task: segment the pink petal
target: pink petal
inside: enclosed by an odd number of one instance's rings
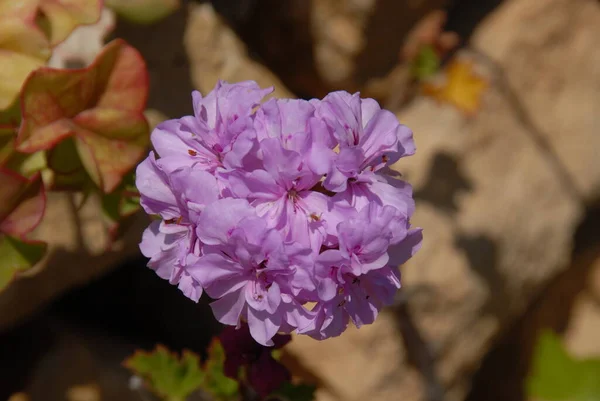
[[[237,325],[239,322],[240,316],[245,305],[245,299],[243,291],[236,291],[228,294],[210,304],[216,319],[223,324],[232,325]]]

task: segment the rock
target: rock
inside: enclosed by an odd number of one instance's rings
[[[246,8],[246,18],[234,20],[227,18],[229,12],[224,14],[231,26],[247,46],[251,55],[266,66],[283,81],[290,90],[298,96],[311,97],[322,97],[330,90],[319,76],[315,67],[312,30],[311,10],[314,2],[303,0],[250,0],[251,5]],[[218,0],[213,3],[217,12],[222,13],[222,8],[218,5],[224,0]],[[235,8],[239,9],[238,1]]]
[[[600,356],[600,341],[598,341],[598,334],[600,331],[600,249],[589,273],[584,291],[577,296],[569,324],[565,333],[565,340],[567,349],[571,352],[573,356],[580,358],[596,357]]]
[[[349,55],[356,55],[364,48],[364,39],[361,32],[357,26],[353,24],[351,20],[340,16],[336,16],[326,23],[325,25],[324,33],[327,39],[331,44],[334,47]]]
[[[203,93],[211,91],[219,79],[231,82],[237,82],[245,80],[256,80],[262,87],[275,86],[274,96],[281,97],[293,97],[280,80],[265,67],[259,63],[250,59],[246,47],[231,28],[220,18],[209,3],[199,4],[190,4],[189,15],[184,40],[189,59],[192,79],[195,87]]]
[[[354,65],[352,59],[328,43],[318,43],[315,47],[315,56],[320,76],[325,80],[333,85],[337,85],[341,87],[347,87],[353,84],[347,80],[350,80],[354,72]]]
[[[92,328],[81,329],[49,318],[37,317],[25,327],[21,327],[18,334],[35,338],[38,343],[43,342],[46,347],[31,364],[22,390],[28,397],[23,400],[62,401],[98,401],[102,400],[121,401],[155,400],[129,385],[132,375],[121,363],[134,352],[134,346],[125,342],[117,336],[108,336],[103,332],[97,332]],[[18,350],[26,344],[15,341],[12,345]],[[5,387],[13,384],[4,382]],[[30,332],[37,329],[37,333]]]
[[[75,386],[71,388],[67,391],[67,397],[66,397],[68,401],[100,401],[100,391],[96,385],[85,385],[81,386]]]
[[[443,0],[423,0],[402,2],[393,0],[314,0],[312,4],[311,18],[312,34],[314,41],[314,52],[317,72],[329,87],[345,89],[351,91],[361,90],[370,85],[372,80],[384,78],[397,66],[405,38],[418,21],[430,12],[443,6],[447,2]]]
[[[415,187],[417,209],[413,223],[424,228],[424,245],[415,258],[403,267],[404,292],[416,331],[425,342],[410,341],[411,348],[399,347],[400,333],[394,323],[402,325],[407,316],[400,317],[390,308],[372,326],[353,331],[337,339],[320,342],[298,337],[288,351],[325,383],[325,389],[338,400],[385,400],[400,396],[407,400],[436,399],[424,395],[440,386],[449,400],[461,400],[469,387],[469,378],[499,332],[525,309],[546,282],[567,266],[574,231],[583,210],[580,200],[564,189],[545,155],[530,136],[507,98],[494,88],[487,94],[484,109],[472,120],[468,120],[453,109],[437,106],[432,100],[421,98],[399,114],[402,121],[414,130],[418,150],[415,156],[399,162],[396,167]],[[433,360],[428,363],[427,352],[433,353]],[[413,359],[416,369],[407,363]]]
[[[10,401],[29,401],[29,399],[26,394],[20,393],[16,393],[18,394],[14,394],[7,400]]]
[[[312,1],[311,18],[312,35],[314,39],[314,51],[317,73],[329,84],[335,86],[356,87],[355,77],[356,67],[355,58],[365,46],[365,27],[369,16],[373,10],[375,5],[371,0],[366,2],[329,0]]]
[[[597,299],[600,268],[600,234],[597,229],[600,218],[600,207],[589,211],[575,233],[575,244],[572,254],[572,260],[568,268],[553,278],[526,311],[511,327],[505,329],[483,360],[473,380],[467,401],[477,401],[483,399],[487,401],[528,400],[526,383],[531,371],[536,346],[540,335],[548,330],[564,336],[563,341],[570,353],[577,357],[586,358],[598,356],[597,325],[600,311],[597,306]]]
[[[214,0],[213,4],[215,9],[227,22],[226,30],[237,33],[247,45],[248,51],[278,76],[294,94],[305,98],[325,96],[328,92],[343,88],[350,91],[363,90],[370,79],[385,77],[396,67],[406,36],[420,19],[432,10],[439,9],[448,0],[416,0],[405,2],[393,0],[261,0],[247,0],[235,2],[231,0]],[[209,48],[215,48],[217,54],[223,54],[223,46],[215,47],[214,43],[209,43]],[[215,29],[208,26],[195,28],[199,31]],[[190,52],[198,51],[198,46],[189,46]],[[200,6],[212,10],[213,6]]]
[[[490,58],[497,65],[511,90],[515,92],[523,104],[523,112],[530,121],[531,128],[541,140],[547,143],[570,180],[588,203],[600,199],[600,160],[597,156],[600,143],[598,128],[600,121],[600,52],[597,43],[600,32],[600,4],[593,0],[562,0],[518,1],[514,0],[506,3],[476,30],[473,42],[475,47]]]
[[[597,127],[600,99],[597,59],[600,54],[592,38],[598,37],[600,10],[597,2],[582,0],[575,3],[557,0],[540,2],[530,1],[508,2],[478,28],[474,38],[479,54],[472,54],[493,84],[479,113],[474,119],[466,119],[452,109],[437,106],[428,99],[420,98],[398,114],[402,121],[414,130],[418,150],[417,155],[399,163],[397,167],[415,187],[418,208],[413,223],[424,227],[425,242],[419,254],[403,268],[404,291],[415,326],[425,342],[426,350],[403,348],[386,345],[371,333],[394,334],[391,309],[370,329],[322,343],[299,338],[289,351],[321,379],[330,395],[343,400],[386,399],[383,394],[401,394],[404,399],[433,399],[426,393],[440,384],[447,400],[462,400],[470,386],[470,378],[498,335],[518,317],[549,282],[568,266],[573,235],[586,205],[596,199],[600,187],[598,162],[593,149],[600,149]],[[428,349],[433,353],[433,361],[417,357]],[[407,360],[413,360],[421,378],[415,381],[415,368],[408,367]],[[481,51],[489,49],[493,63],[481,56]],[[382,372],[382,376],[371,377],[373,371]],[[372,357],[360,361],[362,353]],[[354,372],[347,366],[360,366]]]
[[[600,6],[594,0],[516,0],[504,2],[495,13],[481,23],[472,40],[477,50],[469,54],[492,83],[478,114],[469,120],[448,106],[438,106],[429,99],[419,98],[397,114],[414,131],[418,150],[415,156],[399,162],[396,167],[414,185],[417,208],[413,223],[424,228],[424,247],[403,269],[403,289],[399,307],[387,309],[373,326],[347,332],[343,337],[320,342],[298,336],[286,350],[297,364],[324,384],[318,400],[457,400],[463,400],[470,388],[472,376],[498,336],[508,329],[555,277],[569,266],[574,234],[587,205],[597,202],[600,189],[600,166],[596,153],[600,146],[598,127],[600,115],[600,50],[595,44],[600,34]],[[584,295],[567,336],[570,348],[586,354],[598,345],[593,342],[598,312]],[[591,342],[578,339],[591,335]],[[404,346],[399,345],[402,332]]]
[[[291,366],[298,364],[318,378],[319,389],[316,401],[343,400],[390,400],[399,398],[411,400],[416,399],[423,393],[423,386],[418,372],[406,365],[407,356],[398,335],[393,313],[383,313],[373,325],[363,327],[359,330],[351,327],[340,337],[320,342],[305,336],[295,336],[292,342],[284,350],[294,362]]]

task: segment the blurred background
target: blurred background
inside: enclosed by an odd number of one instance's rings
[[[402,269],[403,287],[394,306],[387,309],[375,323],[323,342],[297,337],[284,351],[283,360],[297,377],[318,385],[317,401],[390,400],[421,401],[525,401],[536,341],[543,330],[558,332],[569,354],[581,359],[600,355],[600,3],[596,0],[216,0],[182,2],[172,14],[151,26],[139,26],[117,18],[106,40],[120,36],[142,52],[149,68],[151,118],[157,121],[192,113],[191,90],[210,91],[219,78],[231,82],[254,79],[262,86],[276,85],[275,96],[313,98],[341,89],[375,98],[413,130],[418,153],[394,166],[414,187],[417,208],[413,224],[424,228],[424,248]],[[196,305],[147,268],[137,246],[148,217],[137,215],[123,237],[109,253],[102,253],[104,239],[97,213],[84,207],[77,219],[64,219],[73,204],[63,196],[53,195],[37,235],[50,239],[50,253],[36,275],[19,279],[0,294],[0,401],[144,401],[121,362],[137,348],[151,349],[158,342],[174,350],[189,349],[203,354],[212,335],[219,330],[204,299]],[[80,66],[86,46],[84,38],[65,62]],[[98,26],[96,39],[108,33],[113,16],[108,12]]]

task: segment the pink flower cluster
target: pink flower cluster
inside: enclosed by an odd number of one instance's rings
[[[381,109],[377,102],[344,92],[333,92],[321,100],[273,99],[260,103],[273,89],[262,89],[254,82],[248,81],[235,84],[221,82],[205,97],[193,92],[194,115],[161,123],[152,133],[152,143],[160,158],[151,153],[137,168],[136,184],[141,194],[141,205],[148,214],[160,216],[145,231],[140,247],[151,268],[162,278],[179,287],[186,296],[195,301],[205,292],[214,300],[211,304],[215,317],[223,324],[237,326],[244,320],[248,323],[252,337],[260,344],[272,346],[274,334],[295,332],[321,339],[340,335],[351,321],[357,326],[372,323],[383,306],[390,304],[400,284],[398,268],[419,249],[422,238],[420,229],[411,228],[409,220],[414,210],[411,186],[395,177],[387,167],[402,157],[413,154],[415,150],[411,130],[400,124],[393,113]]]

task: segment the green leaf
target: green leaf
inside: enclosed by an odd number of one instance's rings
[[[45,168],[45,155],[41,152],[37,152],[33,154],[26,154],[18,152],[15,148],[15,142],[19,125],[21,121],[20,105],[17,99],[8,109],[0,112],[0,165],[9,169],[17,172],[24,176],[28,177]],[[0,4],[0,13],[2,7]]]
[[[14,168],[18,171],[25,176],[31,176],[43,170],[47,167],[46,162],[45,152],[36,152],[32,154],[25,154],[19,153],[18,157],[14,157],[14,161],[18,161],[18,163],[14,163],[12,160],[7,166],[11,169],[14,165]]]
[[[78,156],[75,144],[72,138],[69,138],[56,144],[53,148],[48,151],[47,162],[48,167],[58,174],[71,174],[84,168]]]
[[[225,353],[221,344],[218,339],[214,338],[208,350],[208,358],[204,366],[204,369],[206,373],[206,380],[202,386],[204,390],[213,396],[216,400],[225,401],[236,399],[239,393],[239,385],[237,381],[224,375],[224,369]]]
[[[427,45],[422,47],[412,63],[411,72],[414,77],[419,80],[424,80],[432,76],[439,70],[440,66],[440,60],[435,50],[432,46]]]
[[[184,351],[181,357],[168,351],[164,346],[157,346],[155,350],[151,352],[137,352],[125,362],[125,366],[143,378],[151,391],[157,395],[165,398],[170,401],[184,401],[190,394],[199,389],[204,380],[205,375],[200,368],[200,362],[198,356],[188,351]]]
[[[121,199],[119,205],[119,209],[121,216],[127,216],[131,215],[139,210],[140,210],[140,196],[130,195],[125,194]]]
[[[558,336],[550,331],[544,331],[538,340],[534,354],[532,373],[528,380],[528,391],[530,396],[549,401],[600,401],[600,359],[577,360],[571,357],[564,348]]]
[[[133,170],[125,176],[121,185],[116,190],[109,194],[101,194],[101,202],[104,219],[111,237],[115,238],[118,235],[119,229],[126,218],[132,215],[140,209],[140,196],[135,185],[135,170]]]
[[[123,178],[121,195],[122,194],[119,206],[119,212],[121,216],[128,216],[140,210],[140,195],[135,183],[135,168]]]
[[[6,130],[0,129],[0,166],[6,166],[14,156],[16,152],[14,148],[14,139],[10,132],[10,130]]]
[[[106,6],[112,9],[121,17],[131,22],[141,24],[152,24],[168,16],[180,7],[180,0],[105,0]]]
[[[267,398],[270,400],[295,401],[314,401],[314,394],[316,390],[316,387],[312,385],[302,384],[293,384],[290,382],[285,382],[279,389],[273,392],[274,393]]]
[[[45,152],[47,155],[47,166],[52,172],[52,184],[51,188],[55,190],[81,190],[89,184],[91,184],[91,180],[85,170],[80,158],[73,138],[67,138]]]
[[[105,195],[101,197],[102,210],[108,220],[112,224],[117,224],[120,217],[119,207],[120,201],[120,194],[116,192],[109,194]]]
[[[47,247],[45,243],[37,242],[28,242],[17,239],[7,235],[0,235],[0,291],[4,289],[12,280],[17,273],[28,269],[35,265],[43,256]]]
[[[45,152],[41,151],[30,154],[18,152],[15,148],[14,137],[0,135],[0,166],[18,173],[26,177],[29,177],[45,169],[46,167],[46,159]]]

